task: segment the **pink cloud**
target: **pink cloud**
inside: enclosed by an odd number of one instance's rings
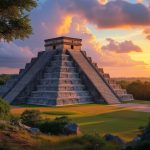
[[[34,55],[30,49],[29,47],[23,47],[19,46],[12,42],[10,43],[2,42],[1,40],[0,47],[0,67],[15,67],[13,68],[19,67],[23,67],[27,61],[28,62],[33,56],[34,58]]]
[[[17,68],[11,68],[5,67],[1,67],[0,70],[0,74],[18,74],[19,73],[19,69]]]
[[[122,53],[137,52],[142,52],[142,50],[139,46],[135,45],[132,41],[128,41],[118,42],[112,39],[108,38],[109,39],[105,39],[109,42],[107,43],[109,44],[102,46],[102,50],[105,51],[110,51],[118,53]]]

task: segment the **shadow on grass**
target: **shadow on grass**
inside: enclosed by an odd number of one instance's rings
[[[61,111],[63,112],[57,111],[51,111],[47,112],[43,112],[42,114],[49,115],[56,115],[61,116],[59,115],[64,116],[71,115],[75,115],[77,113],[71,112],[65,112]]]

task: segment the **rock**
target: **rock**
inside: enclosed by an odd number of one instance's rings
[[[141,140],[150,140],[150,131],[145,131],[145,133],[141,136]]]
[[[33,134],[39,134],[40,132],[41,131],[37,128],[32,128],[28,129],[29,132]]]
[[[125,143],[120,137],[112,135],[113,134],[106,134],[104,137],[105,140],[111,142],[115,142],[122,145]]]
[[[133,139],[132,143],[136,143],[141,141],[141,137],[137,137]]]
[[[66,125],[65,124],[64,130],[64,134],[67,135],[74,135],[72,134],[76,135],[80,134],[80,130],[78,125],[75,123],[70,123]]]

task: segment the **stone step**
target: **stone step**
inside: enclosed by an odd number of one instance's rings
[[[116,95],[120,95],[127,94],[127,91],[124,89],[114,89],[114,91],[118,94]]]
[[[60,67],[48,67],[46,68],[46,72],[50,72],[48,73],[55,72],[76,72],[77,71],[76,67],[68,67],[62,66]]]
[[[123,95],[119,95],[120,99],[123,101],[135,100],[134,99],[132,94],[125,94]]]
[[[69,55],[67,54],[56,54],[58,55],[54,55],[54,57],[69,57]]]
[[[115,83],[111,83],[110,86],[114,89],[121,89],[121,86]]]
[[[39,98],[29,98],[28,102],[26,103],[29,104],[35,105],[39,105],[43,106],[41,105],[45,106],[52,105],[56,105],[56,100],[52,99],[54,100],[45,99],[41,98],[43,99]]]
[[[81,104],[86,104],[93,103],[92,100],[92,99],[90,96],[89,98],[81,99],[71,99],[67,100],[69,99],[61,100],[57,100],[57,105],[59,106],[68,105]]]
[[[60,60],[58,61],[53,61],[49,64],[51,64],[51,66],[55,66],[59,65],[66,66],[73,67],[74,65],[73,61],[69,61],[63,60],[62,61]]]
[[[92,103],[92,98],[88,96],[89,97],[84,97],[80,98],[82,97],[70,98],[57,98],[57,100],[55,99],[45,98],[35,97],[37,98],[31,97],[29,98],[28,103],[28,104],[43,105],[47,105],[45,106],[51,105],[66,105],[81,104]],[[56,103],[57,101],[57,104]]]
[[[62,79],[59,79],[55,78],[57,79],[53,78],[48,78],[46,79],[41,79],[40,81],[41,85],[47,85],[54,84],[52,85],[63,84],[81,84],[81,79],[76,78],[78,79],[64,79],[60,78]]]
[[[79,78],[79,73],[63,73],[57,72],[59,73],[46,73],[44,74],[44,78],[55,78],[53,77],[58,78]]]
[[[64,86],[58,86],[60,87],[56,86],[46,86],[38,85],[37,88],[38,91],[44,91],[42,90],[48,91],[52,91],[56,90],[61,91],[71,91],[75,90],[76,91],[85,90],[86,89],[84,85],[81,85],[79,84],[75,86],[73,86],[69,84]]]
[[[70,58],[70,56],[68,55],[55,55],[53,58],[53,60],[69,60]]]
[[[84,91],[58,91],[60,92],[54,91],[33,91],[31,95],[33,97],[38,97],[45,98],[43,97],[49,98],[47,97],[55,98],[59,97],[58,98],[68,97],[72,97],[73,98],[79,96],[79,97],[86,96],[90,96],[89,93],[90,92]]]

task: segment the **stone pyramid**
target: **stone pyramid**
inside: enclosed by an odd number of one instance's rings
[[[61,37],[57,38],[45,40],[45,51],[39,52],[37,57],[32,59],[30,63],[26,64],[25,69],[21,69],[18,76],[13,76],[4,86],[0,88],[0,95],[10,103],[15,104],[29,104],[50,106],[53,105],[70,105],[74,104],[97,103],[102,103],[113,104],[120,103],[126,100],[133,100],[133,96],[127,93],[125,89],[121,89],[121,87],[115,83],[115,81],[110,78],[109,74],[105,74],[102,68],[99,68],[96,63],[93,63],[91,58],[87,56],[85,51],[81,51],[82,41],[81,39],[72,38],[68,37]]]

